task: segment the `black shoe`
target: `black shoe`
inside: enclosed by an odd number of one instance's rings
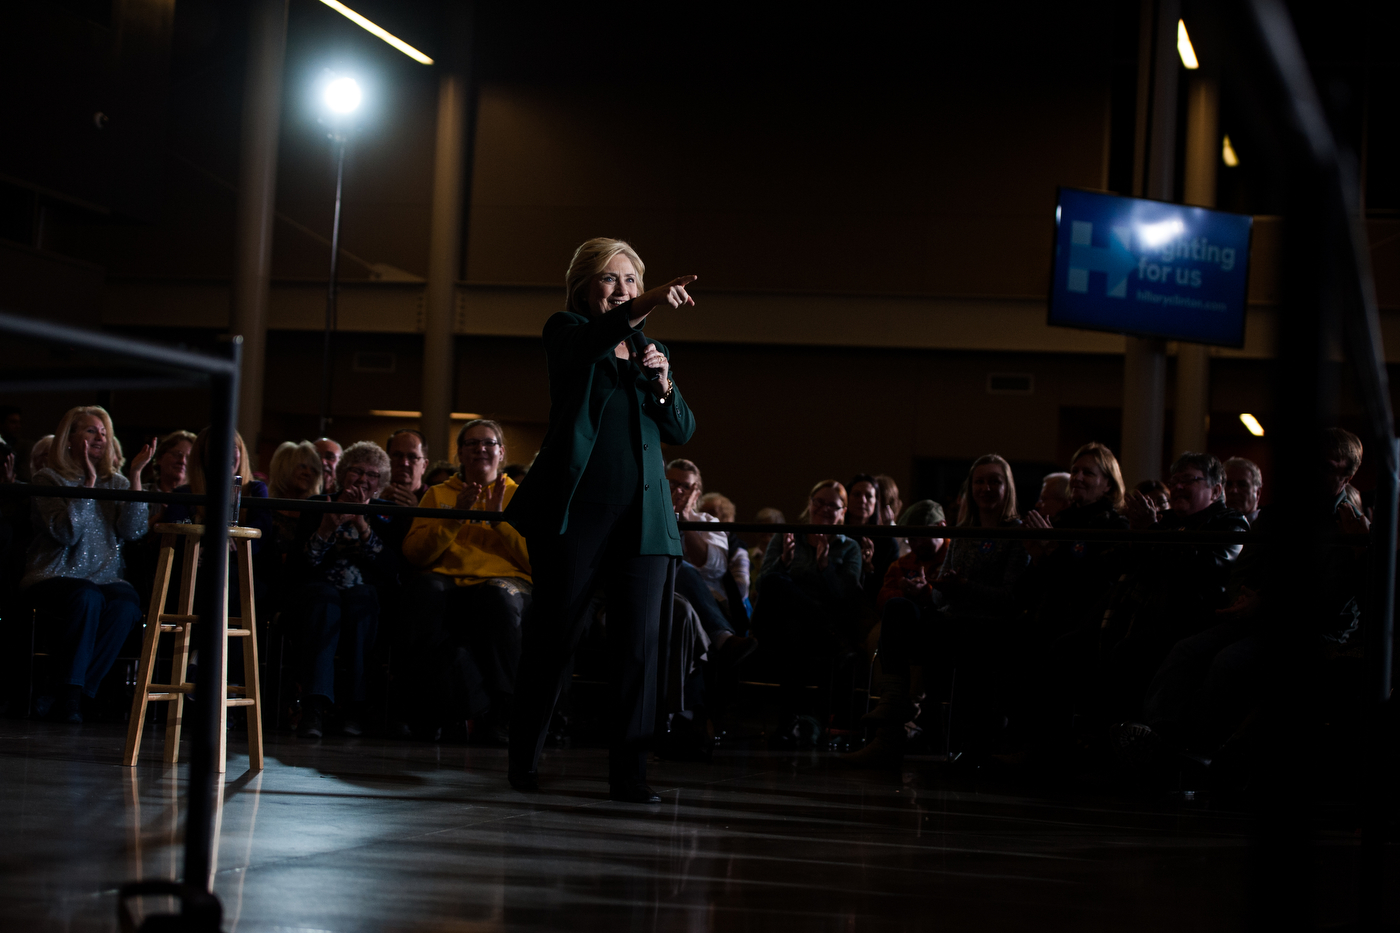
[[[610,784],[609,798],[614,801],[622,802],[648,804],[659,804],[662,798],[641,780],[628,780]]]
[[[297,732],[298,736],[305,738],[322,738],[324,733],[324,712],[319,697],[309,697],[303,704],[303,709]]]
[[[358,737],[364,734],[364,727],[359,719],[352,717],[346,717],[341,721],[340,728],[340,732],[345,735]]]
[[[515,790],[529,793],[536,792],[540,789],[537,770],[518,770],[511,767],[508,771],[508,781]]]
[[[758,639],[749,637],[733,635],[726,639],[720,649],[716,652],[715,661],[717,668],[722,671],[728,671],[734,669],[741,662],[754,653],[758,646]]]

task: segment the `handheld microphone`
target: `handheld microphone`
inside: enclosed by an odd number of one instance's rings
[[[640,360],[645,351],[653,342],[640,332],[635,332],[627,338],[628,345],[640,365]],[[651,380],[657,381],[661,379],[661,371],[642,367]]]

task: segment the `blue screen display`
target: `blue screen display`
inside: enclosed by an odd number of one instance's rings
[[[1048,319],[1051,325],[1111,331],[1233,347],[1243,346],[1249,251],[1253,218],[1214,210],[1066,188],[1060,188],[1056,216],[1055,258]]]

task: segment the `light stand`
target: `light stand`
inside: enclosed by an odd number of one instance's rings
[[[318,433],[322,437],[328,435],[331,422],[332,368],[332,335],[337,326],[337,273],[342,207],[344,162],[349,133],[349,117],[358,107],[362,98],[360,88],[353,78],[339,77],[332,80],[325,86],[324,101],[331,113],[321,121],[332,127],[329,136],[336,148],[336,183],[331,246],[330,269],[323,343],[322,386]]]
[[[318,435],[328,436],[331,419],[332,368],[331,361],[332,335],[337,326],[337,272],[342,206],[343,174],[347,137],[343,134],[331,134],[336,146],[336,181],[329,278],[323,343],[322,387]]]

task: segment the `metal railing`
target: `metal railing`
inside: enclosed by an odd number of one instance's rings
[[[1036,529],[1023,526],[988,528],[977,527],[876,525],[872,526],[827,525],[792,523],[698,522],[678,521],[680,531],[750,534],[831,534],[853,537],[909,537],[1156,544],[1258,544],[1293,541],[1297,532],[1199,531],[1177,528],[1137,530],[1127,529]],[[495,523],[508,521],[504,512],[404,506],[381,503],[346,503],[322,499],[290,499],[263,497],[243,497],[239,506],[245,509],[372,515]],[[208,497],[201,494],[54,486],[34,484],[0,484],[0,497],[69,498],[209,506]],[[1318,536],[1328,544],[1367,547],[1374,541],[1371,534],[1326,533]]]

